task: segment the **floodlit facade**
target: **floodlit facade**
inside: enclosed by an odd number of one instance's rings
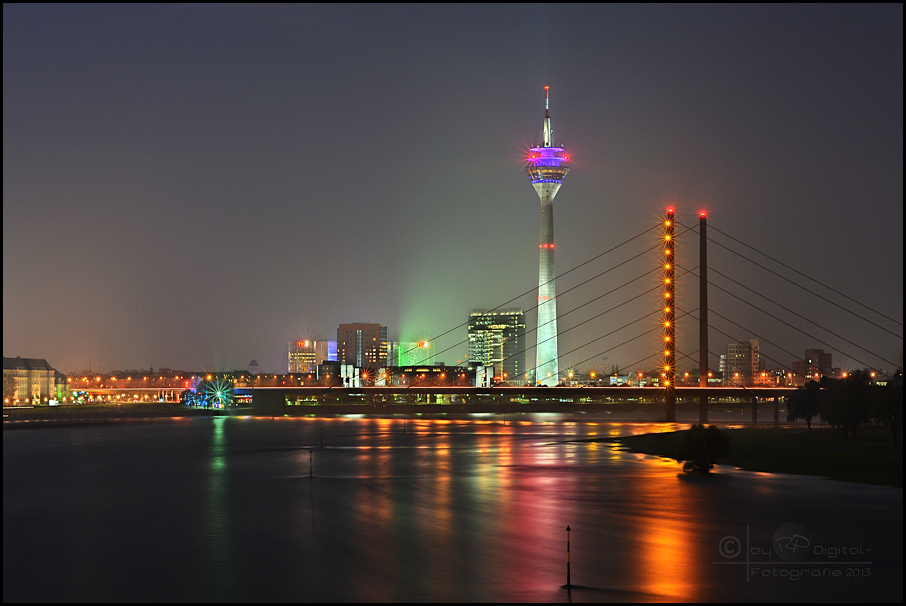
[[[568,158],[564,148],[554,144],[549,113],[549,87],[545,87],[546,93],[546,108],[543,129],[542,145],[530,148],[525,170],[540,199],[541,205],[541,221],[538,302],[537,312],[538,324],[535,360],[532,365],[536,382],[548,386],[558,385],[559,370],[557,336],[557,320],[554,257],[553,201],[569,169]]]
[[[527,382],[525,359],[525,325],[524,314],[521,309],[493,311],[472,311],[468,324],[469,358],[470,365],[475,366],[493,367],[495,380],[522,383]]]
[[[288,346],[288,373],[316,373],[318,365],[326,361],[336,361],[337,346],[335,341],[302,339],[297,341],[289,341]]]
[[[31,404],[41,403],[57,397],[57,373],[45,359],[20,358],[22,357],[11,358],[3,357],[3,364],[4,400],[6,405],[13,405],[27,402]]]
[[[433,341],[418,341],[416,342],[395,342],[391,343],[390,366],[400,367],[413,365],[427,365],[431,366],[435,364],[435,345]]]

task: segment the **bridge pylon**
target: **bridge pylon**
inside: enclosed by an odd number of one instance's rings
[[[675,374],[676,359],[675,300],[675,231],[674,208],[669,208],[666,213],[663,228],[663,250],[662,273],[663,289],[662,334],[663,362],[662,367],[664,379],[665,410],[666,422],[676,422],[676,397]]]
[[[707,213],[701,210],[699,214],[700,224],[700,262],[699,266],[700,286],[700,303],[699,307],[700,339],[699,351],[700,355],[699,380],[699,388],[708,388],[708,357],[709,353],[708,342],[708,317],[707,262],[707,239],[706,235],[707,221]],[[703,390],[699,398],[700,424],[708,423],[708,395]]]

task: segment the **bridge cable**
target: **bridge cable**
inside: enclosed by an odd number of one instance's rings
[[[627,304],[660,288],[659,284],[647,290],[585,320],[559,333],[558,336],[566,333],[601,316]],[[645,277],[651,273],[658,271],[659,268],[653,268],[652,270],[634,278],[615,288],[586,302],[562,315],[564,316],[606,296]],[[653,310],[653,311],[619,328],[569,351],[563,353],[568,354],[583,348],[607,336],[609,336],[633,324],[659,312],[659,310]],[[502,359],[501,362],[505,361],[528,351],[531,347],[527,347],[522,350]],[[459,346],[468,341],[468,338],[455,344],[437,353],[443,353],[448,350]],[[620,345],[630,342],[660,327],[656,327]],[[523,333],[523,337],[538,329],[533,328]],[[581,284],[571,288],[564,292],[578,288]],[[578,364],[583,363],[588,360],[584,360]]]
[[[605,353],[609,353],[612,350],[627,344],[643,336],[662,328],[658,325],[628,340],[605,350],[598,352],[593,356],[579,362],[573,366],[578,366],[587,362]],[[660,310],[655,310],[650,313],[604,336],[608,336],[634,323],[660,312]],[[630,365],[630,367],[640,363],[653,357],[661,355],[660,351],[645,357]],[[588,345],[591,343],[604,337],[603,336],[566,353],[571,353]],[[688,313],[684,313],[680,318],[684,317]]]
[[[860,314],[848,309],[820,294],[780,274],[713,239],[708,236],[708,241],[713,243],[728,251],[803,290],[848,313],[890,334],[895,337],[902,339],[902,336],[874,322]],[[778,263],[830,290],[841,296],[854,302],[901,326],[901,323],[851,298],[791,267],[741,242],[740,243]],[[729,237],[735,239],[716,228],[712,228]]]
[[[570,328],[558,333],[557,337],[568,332],[573,329],[614,310],[621,306],[633,301],[639,298],[652,292],[660,289],[662,285],[658,284],[653,287],[636,296],[631,298],[624,302],[607,310],[589,318],[582,322]],[[609,292],[613,292],[616,290],[650,274],[660,270],[660,267],[656,267],[649,271],[645,273],[617,288]],[[564,353],[564,355],[571,353],[594,342],[599,339],[595,339],[577,348]],[[574,311],[604,296],[603,294],[602,296],[592,300],[570,311],[563,315],[563,317]],[[650,313],[643,316],[638,319],[646,318],[656,313],[660,313],[660,308]],[[685,274],[690,273],[687,269],[680,277]],[[578,364],[575,364],[571,366],[578,366]],[[580,364],[588,360],[586,360],[579,363]],[[550,339],[541,342],[543,343]],[[558,359],[560,356],[558,352]]]
[[[853,359],[859,363],[871,366],[846,352],[783,320],[764,309],[755,305],[714,283],[709,280],[708,284],[757,310],[830,348],[835,351]],[[718,271],[714,270],[718,274],[741,286],[783,309],[821,328],[822,327],[771,299],[737,282]],[[823,329],[831,334],[883,361],[896,367],[896,365],[882,356],[856,344],[828,329]],[[791,352],[759,335],[754,335],[793,357],[793,359],[798,359],[797,355]],[[728,321],[733,322],[727,318],[720,316]],[[740,328],[747,330],[740,325],[736,324]],[[698,277],[696,273],[691,275]],[[714,311],[715,314],[720,315],[718,312]]]
[[[643,278],[657,270],[657,268],[655,268],[650,271],[635,278],[597,297],[570,311],[562,315],[565,316],[580,308],[604,297],[634,282]],[[590,318],[575,326],[563,331],[565,333],[593,319],[605,314],[646,294],[659,287],[655,287],[636,296]],[[467,338],[444,349],[436,353],[442,353],[468,342],[468,338]],[[525,352],[530,348],[526,348],[503,359],[506,360]],[[523,338],[527,335],[537,330],[537,326],[522,333]],[[536,306],[528,309],[530,311],[538,306]],[[577,288],[577,286],[572,288]]]
[[[660,227],[660,224],[656,224],[651,227],[613,247],[560,274],[560,278],[594,261],[607,254],[616,250],[651,231]],[[498,310],[523,297],[537,291],[537,287],[532,287],[531,289],[504,302],[489,310],[489,312]],[[436,340],[456,330],[468,325],[468,320],[432,338],[432,340]],[[442,353],[460,345],[466,341],[462,341],[440,352],[434,354]],[[599,277],[612,270],[607,270],[595,277]],[[406,352],[406,355],[417,348],[412,348]],[[537,305],[529,310],[536,309]]]
[[[756,309],[787,326],[797,331],[842,354],[847,356],[860,363],[870,367],[871,365],[842,350],[799,328],[785,321],[765,310],[728,291],[720,286],[713,283],[709,280],[708,284],[722,291]],[[896,366],[896,364],[873,352],[857,345],[855,346],[860,349],[891,365]],[[765,341],[793,356],[794,359],[798,357],[780,346],[765,339]],[[709,310],[728,321],[731,321],[714,310]],[[737,324],[738,328],[745,328]],[[758,338],[764,339],[759,336]]]
[[[716,228],[709,224],[710,228],[744,246],[762,255],[800,275],[816,283],[849,300],[861,306],[894,323],[902,327],[903,323],[896,320],[868,306],[850,297],[823,283],[804,273],[799,271],[792,267],[782,262],[751,246]],[[795,284],[799,286],[797,283],[791,281],[791,283]],[[822,295],[817,295],[817,293],[812,293],[819,297]],[[859,315],[849,311],[854,315]],[[863,318],[861,319],[868,321],[867,319]],[[828,300],[828,301],[836,305],[836,304]],[[733,254],[739,254],[738,252]],[[844,310],[845,308],[840,307]],[[715,242],[719,245],[719,243]],[[767,270],[770,271],[772,270]],[[779,276],[782,277],[784,276]],[[807,290],[809,289],[804,289]],[[845,310],[848,311],[850,310]]]
[[[770,298],[746,286],[713,268],[708,269],[713,272],[770,302],[817,327],[824,330],[836,337],[841,339],[865,352],[877,357],[891,365],[896,366],[893,362],[885,359],[879,355],[859,345],[807,318],[784,306]],[[808,336],[815,338],[801,330],[799,331]],[[723,289],[724,292],[729,292]]]
[[[592,320],[604,315],[645,295],[660,287],[656,286],[646,291],[612,307],[573,326],[558,334],[564,334]],[[659,268],[655,268],[649,272],[633,279],[599,296],[592,300],[585,303],[581,307],[606,296],[640,279],[641,279]],[[660,310],[655,310],[608,334],[593,340],[575,349],[565,353],[571,353],[594,342],[625,328],[632,324],[648,317]],[[502,359],[501,363],[512,358],[528,351],[531,347],[527,347],[522,350]],[[438,353],[442,353],[448,350],[459,346],[468,341],[468,338],[447,348]],[[538,329],[533,328],[523,333],[522,337],[528,334]],[[564,314],[564,316],[578,309],[580,308],[576,308]]]
[[[661,244],[659,241],[657,244],[627,260],[622,263],[618,265],[613,267],[606,271],[609,271],[627,263],[653,250],[660,248]],[[624,284],[616,289],[609,292],[613,292],[618,289],[631,283],[640,278],[660,270],[660,265],[651,270]],[[563,294],[567,293],[581,286],[602,275],[607,272],[604,272],[596,276],[567,290],[562,293]],[[658,289],[660,288],[660,284],[659,284],[645,292],[640,295],[629,300],[628,302],[636,299],[643,295]],[[554,338],[559,338],[560,334],[564,334],[570,330],[576,327],[573,327],[565,331],[560,332],[559,331],[555,337],[551,337],[541,342],[544,343]],[[583,304],[574,309],[578,309],[594,301],[599,299],[605,295],[602,295]],[[674,236],[676,238],[692,230],[690,228],[686,228],[685,230]],[[531,333],[535,329],[531,329],[526,331],[523,335],[524,336]],[[604,312],[593,317],[586,321],[586,322],[591,320],[601,315],[608,312]],[[557,317],[564,317],[570,313],[575,310],[570,311]],[[557,320],[557,318],[544,324],[545,325]],[[649,231],[661,225],[657,225],[648,230]],[[534,370],[537,370],[538,366],[534,365]],[[617,307],[615,307],[606,311],[611,311]],[[652,314],[648,314],[642,317],[646,317]],[[558,359],[559,361],[560,355],[558,351]],[[572,353],[570,352],[565,352],[565,354]],[[527,347],[524,351],[528,351]],[[572,366],[579,366],[576,364]],[[687,269],[686,273],[689,273]],[[583,360],[580,364],[584,362]],[[610,293],[605,293],[608,294]],[[533,309],[535,308],[530,308]],[[593,342],[595,341],[590,341]],[[571,350],[574,351],[576,350]],[[516,355],[518,354],[513,354]]]
[[[788,351],[782,347],[757,334],[725,317],[717,312],[713,312],[718,316],[750,334],[752,334],[765,342],[783,351],[792,357],[797,358],[796,354]],[[805,378],[808,378],[792,369],[783,362],[772,357],[759,350],[759,355],[766,359],[778,364],[781,369]],[[751,349],[753,348],[743,341],[734,336],[729,334],[709,323],[708,327],[720,333],[734,341],[747,346]],[[709,354],[715,356],[719,361],[722,355],[709,350]],[[701,321],[698,317],[693,316],[694,319]]]
[[[641,297],[661,288],[659,284],[623,302],[593,316],[569,328],[558,333],[557,337],[566,333],[576,328],[608,313]],[[659,270],[659,267],[656,267],[651,270],[601,295],[600,295],[565,313],[559,317],[564,317],[569,314],[620,289]],[[600,339],[596,338],[578,347],[563,353],[566,355],[583,348]],[[503,362],[528,351],[531,347],[527,347],[522,350],[514,353],[500,361]],[[646,314],[640,318],[630,323],[631,324],[648,317],[655,313],[659,313],[660,310],[654,310],[653,312]],[[523,337],[538,329],[532,328],[523,333]],[[588,360],[584,360],[571,366],[578,366]],[[578,285],[568,290],[572,290],[580,285]],[[604,336],[608,336],[614,332],[612,332]],[[551,339],[546,339],[543,343]],[[690,272],[686,271],[683,275]],[[600,352],[599,355],[606,352]],[[558,358],[560,357],[558,352]]]

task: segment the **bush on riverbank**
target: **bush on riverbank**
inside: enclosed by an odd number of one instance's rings
[[[683,462],[683,468],[684,472],[709,473],[718,459],[726,458],[731,452],[730,442],[726,433],[720,431],[717,426],[698,424],[691,427],[681,438],[674,458],[679,462]]]

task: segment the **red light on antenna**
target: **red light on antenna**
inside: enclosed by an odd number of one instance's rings
[[[545,88],[544,86],[545,90],[549,90],[549,86],[545,86]]]
[[[699,214],[700,217],[705,217],[707,216],[707,212],[705,211],[700,211]]]

